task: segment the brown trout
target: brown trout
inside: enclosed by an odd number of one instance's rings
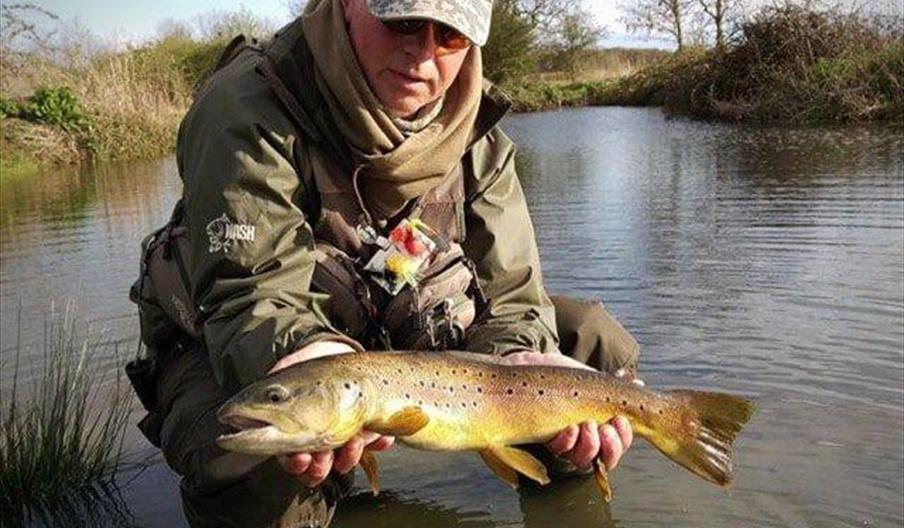
[[[394,436],[411,447],[429,450],[476,450],[495,474],[516,488],[519,473],[542,484],[550,482],[544,464],[515,445],[547,442],[570,425],[592,420],[603,424],[618,414],[628,418],[636,435],[646,439],[670,459],[708,481],[727,487],[732,479],[731,448],[735,436],[752,415],[753,405],[745,399],[727,394],[682,390],[658,393],[604,373],[574,368],[504,364],[498,357],[461,352],[365,352],[329,356],[294,365],[245,388],[221,407],[218,420],[239,430],[216,439],[221,448],[242,453],[266,456],[331,449],[342,445],[363,429]],[[375,495],[379,490],[376,459],[366,450],[361,462]],[[612,496],[603,465],[597,462],[595,476],[604,499],[608,502]]]

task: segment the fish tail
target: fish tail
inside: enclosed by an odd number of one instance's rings
[[[645,435],[658,449],[675,462],[706,480],[724,487],[729,487],[732,479],[732,444],[737,435],[753,414],[754,406],[751,402],[741,397],[719,393],[680,390],[669,392],[667,396],[677,412],[667,413],[649,425],[651,434]]]

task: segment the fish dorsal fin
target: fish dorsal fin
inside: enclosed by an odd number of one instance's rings
[[[607,503],[611,502],[613,496],[610,484],[609,484],[607,471],[604,464],[601,460],[597,459],[594,463],[594,474],[596,483],[604,501]]]
[[[379,494],[380,486],[378,471],[378,462],[376,456],[370,451],[365,449],[363,452],[359,463],[364,471],[370,485],[372,492],[375,497]]]
[[[491,449],[483,449],[478,452],[485,463],[499,478],[509,484],[516,490],[519,486],[517,472],[497,457]]]
[[[410,406],[397,411],[388,418],[383,420],[376,420],[366,425],[366,429],[385,435],[400,436],[409,436],[416,433],[426,426],[429,421],[429,417],[419,406]]]
[[[546,468],[543,463],[527,452],[516,448],[504,446],[498,446],[487,449],[494,458],[494,461],[504,466],[520,473],[541,484],[546,484],[550,482]],[[508,473],[502,474],[492,465],[489,466],[505,481],[511,483],[511,481],[508,477]]]

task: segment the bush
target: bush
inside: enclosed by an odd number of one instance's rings
[[[668,110],[698,117],[756,121],[845,122],[880,119],[904,121],[904,38],[900,21],[885,21],[785,5],[765,8],[743,27],[739,38],[723,50],[681,52],[665,62],[647,68],[603,90],[598,102],[608,104],[641,104],[664,105]]]
[[[76,97],[67,86],[41,88],[28,98],[27,102],[19,108],[17,117],[33,122],[56,125],[69,132],[85,132],[89,130],[92,124],[92,119],[84,110]]]

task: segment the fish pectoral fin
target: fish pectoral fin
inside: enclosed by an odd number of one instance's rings
[[[603,500],[607,503],[611,501],[613,496],[610,484],[609,484],[607,471],[603,462],[597,459],[594,463],[594,475],[597,486],[602,496]]]
[[[516,490],[519,486],[517,472],[496,456],[492,449],[483,449],[478,452],[485,463],[499,478],[510,485]]]
[[[491,447],[488,450],[499,462],[516,471],[541,484],[546,484],[550,482],[546,468],[542,462],[524,450],[505,446]]]
[[[385,435],[400,436],[409,436],[416,433],[426,426],[429,421],[429,417],[419,406],[410,406],[397,411],[388,418],[384,420],[377,420],[370,423],[365,426],[366,429]]]
[[[374,496],[378,496],[380,489],[380,485],[378,471],[378,462],[376,456],[370,450],[364,450],[359,462],[367,478]]]

